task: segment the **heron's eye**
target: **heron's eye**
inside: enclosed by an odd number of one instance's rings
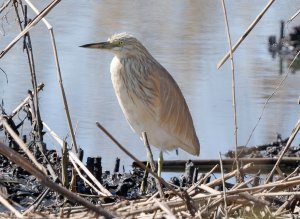
[[[124,41],[119,41],[119,46],[123,46],[124,45]]]

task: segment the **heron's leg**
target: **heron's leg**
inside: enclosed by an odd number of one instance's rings
[[[158,173],[157,171],[159,177],[160,175],[161,177],[161,173],[163,165],[163,153],[161,149],[158,160]]]

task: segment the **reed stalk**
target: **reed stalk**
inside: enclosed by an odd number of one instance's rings
[[[247,29],[244,33],[238,40],[234,46],[229,49],[232,50],[233,53],[243,41],[249,34],[256,25],[260,20],[266,12],[274,2],[276,0],[270,0],[267,4],[254,20]],[[228,51],[226,54],[217,65],[217,69],[219,69],[226,61],[230,56],[231,51]]]
[[[228,219],[228,215],[227,206],[228,206],[227,204],[226,189],[224,175],[222,160],[220,152],[219,154],[220,163],[221,173],[222,183],[223,191],[224,207],[225,214],[225,218]]]
[[[8,6],[11,2],[13,0],[7,0],[7,1],[3,3],[0,9],[0,14],[1,14],[3,10],[7,7],[8,7]]]
[[[235,79],[235,69],[233,55],[233,50],[232,48],[231,37],[228,23],[227,12],[225,2],[225,0],[222,0],[222,5],[224,14],[226,30],[229,48],[230,48],[230,54],[229,52],[230,58],[231,67],[232,73],[232,102],[234,113],[234,132],[235,152],[235,158],[237,173],[237,181],[241,182],[242,181],[243,181],[241,174],[239,171],[240,167],[239,168],[238,151],[238,136],[237,129],[238,131],[237,124],[237,115],[236,98]]]
[[[56,66],[57,74],[58,81],[61,92],[62,97],[66,116],[70,134],[71,134],[71,138],[74,150],[77,155],[78,151],[78,148],[76,140],[72,122],[69,109],[64,87],[62,78],[60,66],[56,44],[54,32],[52,25],[44,18],[42,18],[42,20],[49,31],[51,39],[53,52]],[[30,0],[25,0],[26,2],[38,16],[40,13]]]
[[[142,136],[144,140],[144,144],[146,148],[147,152],[148,162],[150,162],[150,165],[153,172],[156,172],[156,166],[153,159],[153,154],[150,147],[147,136],[146,132],[144,132],[143,131]],[[164,198],[164,194],[160,183],[156,178],[155,180],[156,186],[159,192],[161,198]],[[147,172],[147,170],[144,171]]]

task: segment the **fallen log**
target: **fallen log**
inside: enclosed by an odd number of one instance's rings
[[[250,168],[248,169],[247,173],[255,173],[260,170],[262,174],[269,173],[277,162],[277,158],[240,158],[239,161],[244,165],[250,163],[255,164]],[[185,160],[164,160],[163,171],[170,172],[184,172],[187,161]],[[299,165],[300,161],[300,157],[283,157],[279,165],[281,170],[286,173],[291,173]],[[195,168],[199,168],[199,172],[207,172],[220,163],[220,159],[209,159],[205,160],[192,160]],[[235,168],[234,163],[235,165],[235,159],[222,159],[223,167],[225,172],[231,171]],[[132,162],[134,167],[138,167],[138,164],[136,162]],[[220,166],[214,171],[216,172],[220,172]],[[143,161],[144,165],[147,161]]]

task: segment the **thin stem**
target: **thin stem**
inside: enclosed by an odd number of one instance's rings
[[[228,217],[227,205],[226,190],[224,175],[223,168],[222,160],[220,152],[219,153],[220,164],[221,172],[222,179],[223,193],[224,202],[225,218],[227,219]]]
[[[36,75],[35,66],[32,48],[31,40],[29,32],[27,32],[24,36],[24,44],[23,46],[26,51],[31,77],[32,87],[34,92],[32,95],[33,103],[32,112],[33,116],[32,127],[34,131],[34,137],[41,152],[45,152],[42,144],[43,140],[41,121],[40,113],[39,109],[38,90],[37,80]],[[24,20],[24,28],[26,28],[27,24],[27,8],[26,4],[24,10],[23,7],[21,0],[20,2],[21,10],[23,14]],[[14,6],[17,17],[19,24],[20,30],[23,31],[23,28],[21,24],[22,23],[19,14],[17,6],[17,2],[15,0],[14,5]]]
[[[232,46],[231,39],[228,22],[227,13],[226,9],[225,2],[226,1],[222,0],[222,3],[225,21],[227,36],[228,42],[230,49],[230,56],[232,75],[232,97],[234,113],[234,128],[235,146],[235,153],[236,167],[238,171],[238,179],[241,180],[241,175],[239,171],[238,153],[237,150],[238,144],[237,125],[237,115],[236,100],[235,81],[235,70],[234,63]]]
[[[263,116],[266,108],[268,104],[271,99],[279,90],[284,84],[284,83],[287,78],[288,77],[291,66],[293,65],[295,61],[298,57],[300,53],[300,50],[295,56],[291,63],[289,64],[287,72],[286,71],[285,75],[276,87],[272,93],[268,98],[264,104],[263,108],[259,117],[254,127],[251,132],[249,137],[245,145],[246,146],[247,146],[251,139],[255,131],[259,124],[259,123]]]
[[[53,27],[52,29],[51,27],[50,32],[52,43],[55,60],[56,65],[57,69],[57,75],[62,96],[64,105],[64,107],[70,132],[73,145],[73,148],[76,154],[78,154],[78,149],[76,140],[73,127],[69,110],[64,88],[62,80],[61,72],[59,63],[58,58],[57,50],[56,46],[55,39],[53,31]]]
[[[292,22],[295,18],[296,17],[300,14],[300,10],[299,10],[289,19],[288,19],[287,23],[288,23]]]

